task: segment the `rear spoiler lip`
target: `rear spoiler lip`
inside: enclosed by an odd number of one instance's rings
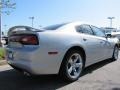
[[[8,35],[12,34],[10,33],[14,33],[20,30],[14,30],[17,28],[24,28],[26,29],[21,31],[27,31],[38,32],[42,32],[46,30],[42,29],[36,29],[29,26],[14,26],[10,28],[8,32]]]

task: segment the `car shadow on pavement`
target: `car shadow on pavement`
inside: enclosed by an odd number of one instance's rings
[[[65,82],[63,80],[62,81],[58,75],[47,75],[43,76],[31,77],[26,76],[18,72],[13,69],[9,69],[11,70],[8,70],[0,72],[0,90],[53,90],[61,88],[71,83]],[[91,73],[91,72],[100,68],[107,64],[111,63],[113,61],[109,60],[105,60],[105,61],[100,62],[91,66],[87,67],[84,71],[82,75],[82,77],[87,74]]]
[[[0,72],[0,90],[54,90],[67,85],[68,84],[70,83],[68,83],[63,81],[56,75],[49,75],[32,77],[26,76],[18,72],[13,69],[9,70],[8,70]]]
[[[112,88],[112,90],[120,90],[120,88]]]
[[[109,59],[102,61],[89,66],[86,68],[84,70],[81,76],[83,76],[87,74],[91,73],[96,70],[110,63],[115,62],[113,60]]]

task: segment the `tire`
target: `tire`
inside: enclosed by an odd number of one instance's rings
[[[60,73],[60,74],[64,80],[66,80],[72,82],[77,80],[80,76],[82,72],[84,66],[84,62],[82,53],[76,50],[70,50],[65,56],[63,60],[63,62],[61,66]]]
[[[119,50],[118,46],[115,46],[114,49],[112,59],[114,61],[118,59]]]

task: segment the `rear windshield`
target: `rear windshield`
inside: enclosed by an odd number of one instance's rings
[[[67,23],[62,23],[64,24],[58,24],[45,27],[42,29],[51,30],[55,30],[65,25]]]

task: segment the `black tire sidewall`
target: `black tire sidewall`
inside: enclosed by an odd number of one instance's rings
[[[114,57],[115,49],[117,48],[118,50],[118,46],[115,46],[114,49],[112,58],[113,60],[117,60],[118,58],[117,59]]]

